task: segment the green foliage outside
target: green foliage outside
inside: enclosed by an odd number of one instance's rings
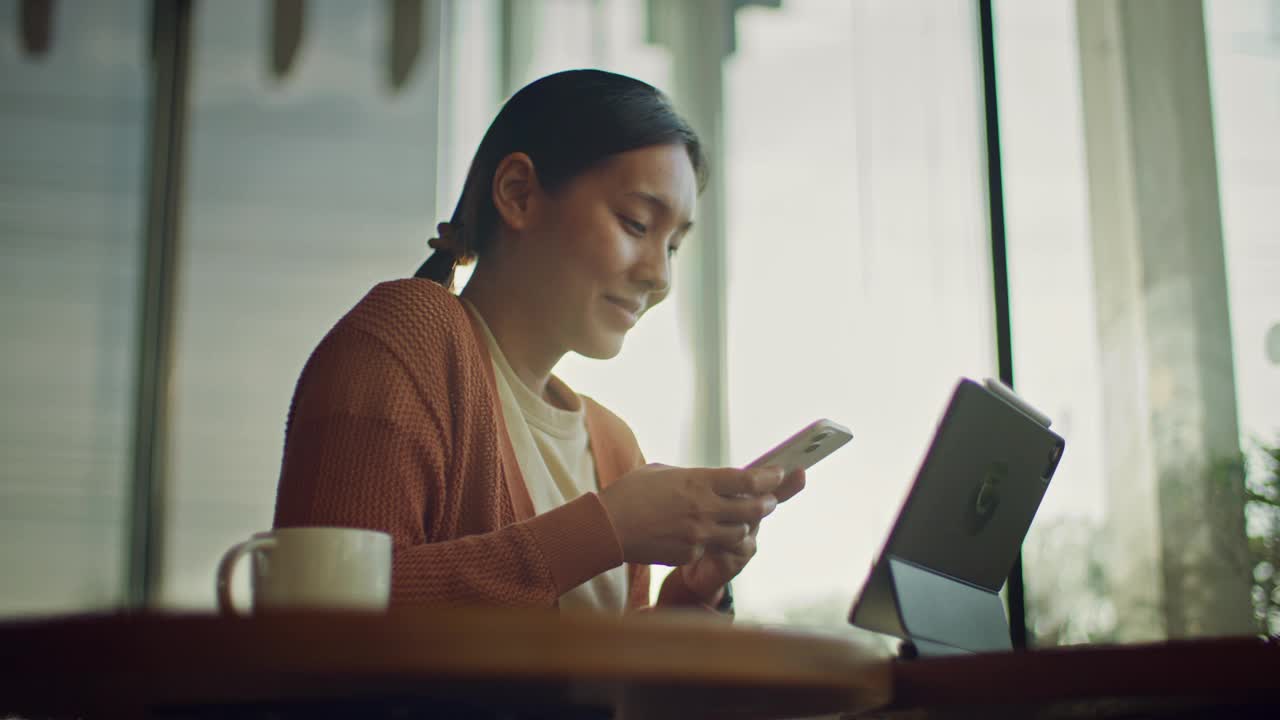
[[[1255,618],[1261,632],[1280,636],[1280,445],[1260,448],[1261,465],[1248,474],[1246,484],[1246,529],[1251,557],[1253,578],[1252,597]]]
[[[1107,539],[1106,528],[1086,518],[1064,517],[1037,523],[1037,532],[1030,534],[1023,550],[1027,579],[1026,594],[1029,632],[1037,646],[1117,642],[1118,619],[1106,566]],[[1245,525],[1249,554],[1247,571],[1252,577],[1251,596],[1254,618],[1260,633],[1280,636],[1280,445],[1255,444],[1256,451],[1247,462],[1244,455],[1213,463],[1209,469],[1214,483],[1245,484]],[[1148,612],[1161,613],[1161,608],[1152,607]]]

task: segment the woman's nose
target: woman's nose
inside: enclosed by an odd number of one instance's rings
[[[634,276],[649,292],[662,294],[668,290],[670,285],[670,260],[665,243],[647,243],[644,251],[638,260]]]

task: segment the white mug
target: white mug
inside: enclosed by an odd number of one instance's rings
[[[336,527],[295,527],[259,533],[229,549],[220,562],[217,574],[217,593],[219,612],[230,615],[236,612],[231,595],[231,578],[238,561],[245,555],[251,555],[252,606],[254,610],[303,609],[330,609],[376,611],[385,610],[389,602],[391,570],[391,538],[387,533],[370,530]]]

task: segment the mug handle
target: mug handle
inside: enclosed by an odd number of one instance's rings
[[[218,612],[224,615],[237,615],[231,595],[231,582],[234,569],[241,557],[255,550],[274,547],[276,543],[276,539],[268,534],[261,534],[243,542],[236,544],[226,551],[219,564],[216,585]]]

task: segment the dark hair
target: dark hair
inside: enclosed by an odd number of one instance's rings
[[[657,145],[684,144],[693,166],[699,192],[705,187],[708,171],[701,143],[693,129],[676,112],[665,95],[651,85],[627,76],[598,70],[572,70],[546,76],[525,86],[507,101],[486,132],[473,159],[458,203],[449,223],[440,225],[441,238],[431,240],[435,251],[414,275],[451,287],[455,266],[485,253],[500,220],[490,190],[498,164],[511,153],[522,152],[531,157],[541,186],[551,193],[608,158],[624,152]]]

